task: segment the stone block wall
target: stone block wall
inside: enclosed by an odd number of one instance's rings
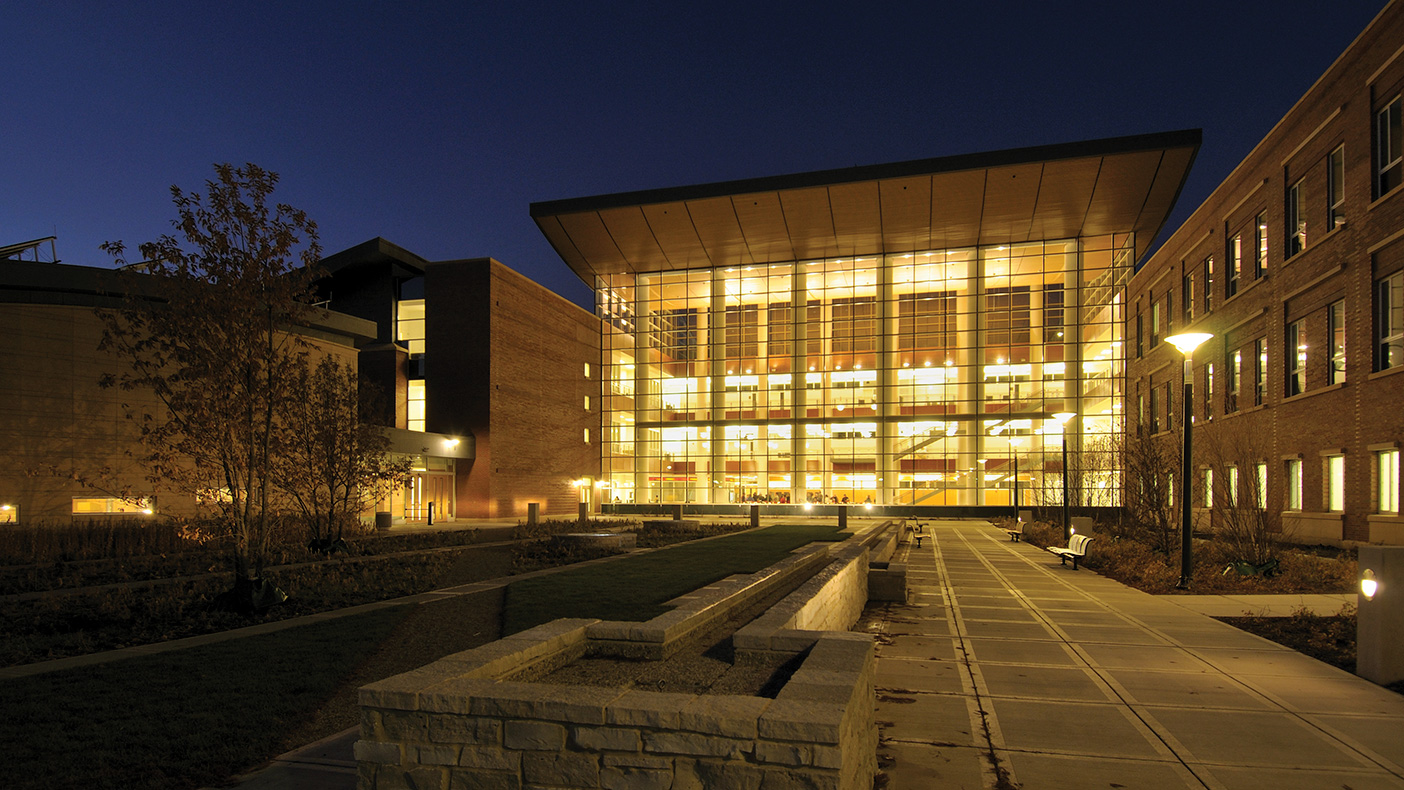
[[[870,788],[876,770],[874,704],[875,657],[872,639],[862,634],[832,633],[820,635],[806,659],[776,698],[672,694],[626,689],[545,685],[488,678],[509,656],[479,648],[362,688],[361,740],[355,746],[361,790],[554,787],[626,790],[738,787]],[[514,637],[516,654],[540,661],[571,654],[573,645],[583,644],[584,628],[579,622],[541,627]]]

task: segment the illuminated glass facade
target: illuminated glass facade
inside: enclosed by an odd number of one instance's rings
[[[1073,413],[1066,426],[1074,504],[1115,505],[1116,467],[1110,460],[1111,439],[1122,427],[1124,369],[1124,290],[1135,256],[1134,237],[1127,233],[1024,243],[664,272],[611,273],[596,277],[597,310],[605,328],[602,475],[619,503],[864,503],[931,506],[1030,506],[1062,503],[1064,429],[1054,414]]]

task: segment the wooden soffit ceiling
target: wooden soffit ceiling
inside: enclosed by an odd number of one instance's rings
[[[1201,144],[1200,130],[1180,131],[801,174],[535,203],[530,215],[561,257],[589,285],[602,274],[663,271],[766,263],[1134,232],[1138,261],[1166,221]]]

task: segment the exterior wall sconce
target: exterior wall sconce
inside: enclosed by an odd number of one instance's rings
[[[1377,593],[1379,586],[1373,570],[1369,569],[1365,569],[1361,574],[1360,587],[1360,592],[1367,601],[1372,601]]]

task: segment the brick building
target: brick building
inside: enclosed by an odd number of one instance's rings
[[[1163,339],[1179,332],[1208,332],[1214,336],[1193,354],[1194,498],[1202,525],[1220,520],[1222,503],[1236,501],[1282,514],[1282,527],[1306,542],[1404,542],[1404,522],[1399,511],[1399,449],[1404,430],[1404,320],[1404,191],[1401,187],[1401,96],[1404,80],[1404,5],[1392,1],[1228,177],[1131,279],[1128,312],[1130,435],[1146,441],[1178,442],[1182,403],[1182,356]]]
[[[446,453],[440,446],[429,447],[423,465],[395,505],[396,518],[425,520],[429,502],[435,503],[438,515],[462,517],[525,517],[530,502],[540,503],[543,514],[575,514],[580,501],[594,508],[598,499],[600,322],[592,314],[490,258],[430,262],[379,237],[328,257],[322,262],[329,274],[323,291],[332,309],[376,322],[376,340],[361,350],[361,370],[388,395],[384,423],[409,431],[458,438],[471,445],[471,452]]]

